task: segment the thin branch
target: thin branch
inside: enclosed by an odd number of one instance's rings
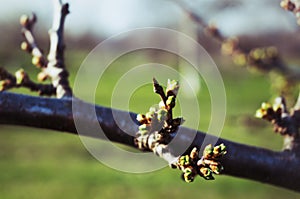
[[[64,25],[65,19],[69,11],[69,4],[64,4],[59,0],[54,0],[54,6],[53,23],[51,29],[49,30],[50,42],[50,48],[49,53],[46,59],[42,51],[38,46],[35,39],[33,32],[33,27],[36,22],[37,18],[35,14],[30,17],[24,15],[20,18],[20,22],[22,26],[22,33],[25,39],[25,41],[21,43],[21,48],[26,51],[33,55],[32,63],[42,70],[41,71],[38,76],[38,81],[43,81],[50,77],[54,88],[56,89],[56,94],[57,98],[68,97],[72,97],[72,91],[69,85],[68,77],[69,75],[67,69],[66,71],[64,56],[64,49],[65,47],[63,35],[64,31]]]
[[[77,132],[74,122],[74,118],[86,127],[85,135],[100,139],[104,139],[104,135],[96,131],[99,124],[107,137],[112,141],[117,142],[133,147],[137,147],[134,142],[134,137],[124,132],[133,132],[132,135],[139,130],[137,125],[132,125],[132,119],[137,124],[136,118],[136,114],[130,113],[131,118],[127,117],[128,113],[123,111],[97,106],[76,100],[72,102],[71,98],[60,99],[35,97],[3,92],[0,95],[0,123],[7,124],[21,125],[49,129],[76,134]],[[261,148],[236,143],[223,139],[219,139],[218,144],[224,143],[227,147],[229,153],[220,161],[224,167],[224,174],[250,179],[286,188],[292,190],[300,192],[300,174],[299,170],[300,162],[300,158],[291,152],[276,152]],[[180,132],[177,136],[178,143],[191,146],[190,150],[195,146],[201,146],[205,136],[210,136],[198,131],[195,137],[195,130],[181,127]],[[115,117],[122,118],[123,122],[118,122],[122,126],[118,126],[114,119]],[[162,151],[163,154],[172,153],[173,149],[171,145],[166,151]],[[90,110],[96,110],[97,119],[92,117]],[[78,108],[77,112],[72,113],[72,104]]]
[[[72,96],[72,91],[69,84],[68,78],[69,74],[65,67],[64,52],[65,47],[64,40],[64,25],[65,19],[69,11],[69,7],[68,3],[64,4],[59,0],[53,0],[54,7],[53,22],[52,27],[49,31],[50,41],[50,50],[48,56],[48,60],[49,62],[47,68],[47,74],[51,77],[53,85],[57,90],[57,97],[59,98]]]
[[[0,87],[0,91],[9,90],[7,89],[15,88],[24,87],[39,93],[39,95],[45,95],[50,96],[55,94],[56,93],[56,89],[54,88],[52,84],[38,84],[32,81],[29,77],[27,73],[22,69],[18,70],[14,75],[11,74],[3,68],[0,68],[0,80],[1,85]]]
[[[274,47],[256,48],[249,50],[243,49],[240,45],[238,38],[234,38],[226,37],[215,25],[211,25],[205,22],[200,15],[195,12],[192,8],[190,8],[185,4],[181,1],[175,0],[173,2],[177,3],[182,10],[189,16],[191,20],[204,29],[204,32],[209,36],[217,41],[221,46],[222,52],[227,55],[231,56],[233,60],[236,64],[245,66],[252,67],[265,72],[269,72],[274,70],[287,79],[289,83],[296,82],[300,81],[300,71],[293,69],[286,64],[279,55],[278,50]]]
[[[42,51],[38,46],[33,33],[33,27],[35,24],[37,20],[36,15],[33,13],[31,17],[30,17],[26,15],[21,16],[20,21],[21,26],[22,24],[22,33],[24,37],[25,41],[21,43],[21,49],[28,52],[33,55],[32,62],[33,64],[39,68],[45,68],[47,65],[47,61]]]
[[[272,123],[274,131],[281,134],[284,138],[284,149],[293,151],[296,155],[300,157],[300,139],[299,128],[300,114],[299,109],[292,108],[291,111],[288,111],[286,106],[285,99],[282,97],[277,97],[273,105],[263,102],[261,108],[257,110],[256,115],[256,117],[267,120],[268,121]],[[294,106],[297,107],[297,104]]]

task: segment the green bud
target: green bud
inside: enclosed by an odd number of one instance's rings
[[[146,118],[151,119],[154,117],[154,112],[147,112],[146,114]]]
[[[206,146],[204,150],[203,155],[205,158],[209,157],[213,155],[213,148],[211,144],[210,144]]]
[[[161,109],[165,109],[166,107],[165,108],[165,103],[162,101],[160,101],[159,104],[159,108]]]
[[[214,178],[210,169],[205,167],[201,167],[200,170],[201,175],[202,173],[203,178],[205,178],[207,180],[213,180]]]
[[[160,109],[157,113],[157,118],[159,122],[165,121],[167,118],[167,111],[164,109]]]
[[[197,147],[194,147],[191,152],[190,155],[191,159],[195,160],[196,159],[200,156],[199,155]]]
[[[183,172],[187,174],[191,174],[192,173],[192,169],[190,168],[185,168]]]
[[[139,126],[139,131],[142,135],[141,131],[142,132],[144,133],[149,131],[149,126],[147,124],[143,124]]]
[[[265,117],[267,113],[268,112],[264,109],[261,108],[257,110],[255,114],[256,119],[257,118],[261,118],[260,119]]]
[[[183,156],[181,156],[179,160],[179,164],[182,166],[186,166],[190,164],[190,157],[187,155]]]
[[[15,72],[16,82],[18,84],[22,84],[22,83],[27,76],[27,75],[23,69],[21,69]]]
[[[221,152],[221,147],[219,146],[215,146],[213,150],[213,152],[216,156],[217,155]]]
[[[226,154],[227,152],[227,148],[224,143],[223,143],[219,145],[220,147],[220,151],[222,154]]]
[[[187,167],[189,168],[185,168],[183,171],[183,176],[185,181],[189,183],[192,182],[193,182],[195,175],[195,174],[192,169],[191,167]]]
[[[220,144],[220,145],[214,147],[213,152],[213,153],[216,158],[224,155],[225,153],[226,155],[226,146],[224,144]]]
[[[219,163],[215,165],[209,165],[209,167],[212,171],[213,172],[218,175],[218,173],[219,175],[222,170],[223,172],[223,166]]]
[[[167,96],[173,95],[177,96],[177,95],[179,88],[179,82],[175,80],[172,80],[172,81],[169,79],[168,78],[167,86],[166,90]]]
[[[194,175],[191,173],[184,173],[183,175],[185,182],[190,183],[194,181]]]
[[[175,103],[176,97],[174,96],[169,96],[166,102],[166,105],[172,108],[176,107],[175,106]]]

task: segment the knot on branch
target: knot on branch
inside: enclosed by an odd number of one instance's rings
[[[223,167],[219,161],[220,158],[227,153],[226,148],[224,144],[220,144],[220,145],[214,147],[210,144],[204,149],[202,157],[199,157],[199,151],[197,147],[194,147],[190,153],[190,154],[182,156],[178,159],[178,162],[173,165],[173,168],[177,168],[181,170],[183,172],[182,174],[182,178],[187,182],[193,182],[194,178],[198,175],[202,177],[207,180],[213,180],[214,178],[213,174],[219,174],[223,171]]]

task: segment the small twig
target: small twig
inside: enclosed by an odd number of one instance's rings
[[[52,84],[38,84],[32,81],[29,77],[27,73],[22,69],[19,70],[13,75],[4,69],[4,68],[0,68],[0,80],[1,85],[0,87],[0,91],[9,90],[7,89],[15,88],[24,87],[39,93],[39,95],[44,95],[49,96],[54,95],[56,91]]]
[[[68,97],[72,96],[72,91],[69,85],[68,77],[69,75],[67,69],[66,71],[64,56],[64,48],[65,48],[63,35],[64,29],[64,24],[66,16],[69,12],[69,4],[64,4],[59,0],[54,0],[54,10],[53,23],[51,29],[49,30],[50,42],[50,48],[49,53],[46,59],[42,51],[38,46],[35,40],[33,32],[33,27],[37,19],[35,13],[30,17],[24,15],[20,18],[20,22],[22,26],[22,33],[25,39],[25,41],[21,43],[21,48],[33,55],[32,63],[42,70],[38,75],[38,80],[43,81],[50,77],[52,82],[52,87],[56,89],[56,94],[55,92],[57,98]]]
[[[37,20],[36,15],[33,13],[31,17],[30,17],[26,15],[22,15],[20,19],[20,23],[22,26],[22,33],[25,39],[25,40],[21,45],[21,49],[28,52],[33,55],[32,62],[33,64],[39,68],[45,68],[47,65],[47,61],[42,51],[38,46],[36,42],[35,37],[33,33],[33,27]]]
[[[272,123],[275,132],[280,133],[283,137],[284,135],[284,149],[287,150],[293,151],[295,154],[300,156],[300,137],[299,133],[300,121],[300,110],[296,108],[298,107],[297,103],[289,113],[286,106],[285,99],[282,97],[278,97],[275,101],[273,105],[272,105],[268,103],[262,103],[262,105],[260,109],[256,111],[256,117],[264,119]]]
[[[167,98],[163,89],[163,88],[154,77],[153,79],[153,87],[154,93],[158,94],[161,98],[164,104],[165,106],[166,104],[166,102]]]

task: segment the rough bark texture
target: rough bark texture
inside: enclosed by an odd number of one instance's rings
[[[80,108],[73,112],[72,109],[72,99],[68,98],[64,99],[45,98],[2,92],[0,95],[0,123],[5,124],[21,125],[55,130],[61,132],[65,132],[78,134],[74,122],[74,118],[89,129],[85,135],[102,139],[103,136],[94,131],[90,131],[94,125],[100,125],[106,136],[112,141],[121,143],[129,146],[136,147],[133,142],[134,138],[133,136],[139,127],[131,121],[121,121],[120,123],[120,118],[128,118],[128,113],[123,111],[115,110],[106,107],[96,106],[74,99],[73,102]],[[219,138],[218,143],[224,143],[228,148],[228,153],[221,161],[225,168],[224,174],[245,178],[286,188],[292,190],[300,192],[300,174],[299,170],[300,164],[300,157],[290,151],[276,152],[265,149],[236,143]],[[198,131],[195,138],[195,130],[189,129],[183,127],[178,139],[182,145],[186,142],[192,143],[190,147],[201,145],[206,135]],[[97,119],[92,119],[91,110],[96,110]],[[136,114],[130,112],[130,117],[135,121]],[[116,124],[113,114],[119,118],[118,125]],[[131,131],[131,135],[126,133]]]

